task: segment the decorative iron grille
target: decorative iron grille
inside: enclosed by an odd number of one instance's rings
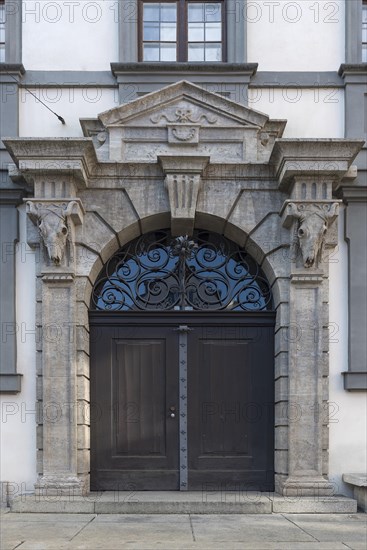
[[[199,230],[195,231],[192,238],[185,236],[173,238],[169,230],[162,230],[143,235],[128,244],[107,261],[94,287],[92,295],[92,307],[97,310],[114,311],[145,310],[209,310],[256,311],[272,309],[272,297],[269,285],[258,264],[242,249],[221,235]]]

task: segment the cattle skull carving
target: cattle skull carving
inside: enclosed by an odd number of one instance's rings
[[[47,249],[49,257],[54,264],[59,265],[63,257],[69,232],[68,222],[68,218],[72,213],[77,204],[74,200],[68,203],[55,204],[27,202],[29,215],[38,226],[39,231],[43,241]]]
[[[297,218],[299,221],[297,232],[297,237],[300,247],[302,255],[304,267],[309,268],[315,266],[317,267],[321,259],[326,232],[330,224],[337,217],[339,205],[337,202],[324,204],[298,204],[292,203],[288,204],[288,210],[287,214]]]

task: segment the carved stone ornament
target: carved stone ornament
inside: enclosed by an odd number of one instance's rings
[[[194,221],[197,201],[200,184],[200,174],[182,174],[167,174],[165,184],[168,191],[171,213],[171,225],[173,235],[187,234],[191,236],[194,228]]]
[[[157,116],[151,116],[150,121],[154,124],[159,124],[160,121],[164,119],[166,122],[171,123],[198,123],[204,121],[211,125],[217,123],[217,118],[208,116],[206,113],[198,114],[200,115],[193,119],[193,114],[191,109],[177,109],[174,114],[174,118],[170,118],[169,116],[164,113],[160,114]]]
[[[289,202],[286,207],[285,213],[286,219],[285,225],[289,225],[287,218],[295,218],[299,220],[296,237],[299,244],[303,260],[303,264],[305,268],[318,267],[321,260],[326,231],[331,223],[335,220],[338,214],[339,202],[315,203],[305,203]]]
[[[179,143],[182,145],[189,144],[197,144],[199,141],[199,133],[200,125],[176,124],[178,125],[167,124],[168,134],[168,143]]]
[[[64,202],[59,204],[40,202],[35,202],[27,201],[27,211],[33,222],[37,224],[42,239],[47,249],[50,260],[56,265],[59,265],[63,257],[69,233],[68,218],[73,215],[75,216],[76,212],[80,207],[77,201]]]

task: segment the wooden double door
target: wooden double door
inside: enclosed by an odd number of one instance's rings
[[[91,490],[255,490],[272,491],[274,482],[273,461],[274,448],[273,439],[274,426],[273,349],[274,315],[270,313],[245,314],[239,313],[171,312],[160,315],[152,313],[122,313],[90,312],[91,342]]]

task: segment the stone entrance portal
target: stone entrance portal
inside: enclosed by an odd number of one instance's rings
[[[88,492],[90,467],[89,307],[93,285],[104,264],[118,250],[131,240],[150,231],[170,227],[173,235],[191,235],[195,227],[223,235],[246,250],[260,266],[271,286],[276,314],[274,357],[275,365],[275,455],[275,489],[285,495],[329,495],[334,489],[328,481],[328,341],[325,328],[328,324],[328,254],[337,242],[338,201],[335,193],[364,142],[355,140],[305,140],[281,139],[286,122],[275,120],[187,82],[180,82],[99,115],[98,119],[81,121],[85,137],[78,139],[9,139],[4,141],[17,167],[13,172],[13,178],[25,178],[34,188],[34,198],[28,200],[29,223],[28,236],[30,245],[42,247],[37,276],[37,321],[45,336],[37,352],[39,383],[38,397],[41,410],[38,439],[39,469],[38,492],[64,494]],[[56,406],[57,420],[49,411]]]
[[[274,491],[274,400],[273,337],[275,316],[270,287],[259,267],[245,251],[221,235],[196,229],[191,237],[173,237],[170,230],[155,231],[142,236],[129,243],[108,260],[94,285],[90,315],[91,353],[91,400],[96,406],[96,415],[91,421],[91,490],[126,490],[133,487],[137,490],[203,490],[215,487],[225,490]]]

